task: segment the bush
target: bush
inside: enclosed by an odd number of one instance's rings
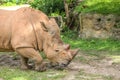
[[[19,4],[24,4],[29,2],[29,0],[1,0],[0,3],[1,6],[11,6]]]
[[[63,0],[34,0],[31,4],[32,7],[38,9],[42,11],[48,15],[51,15],[53,13],[62,14],[64,11],[64,5]]]
[[[112,13],[116,14],[120,14],[120,1],[118,0],[84,0],[80,5],[76,7],[75,11],[78,12],[86,13],[91,12],[95,12],[104,14],[108,14]]]

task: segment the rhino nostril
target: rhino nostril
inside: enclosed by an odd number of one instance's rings
[[[55,63],[51,63],[51,66],[54,67],[59,65],[59,63],[57,62]]]
[[[68,65],[66,64],[62,64],[62,66],[66,67]]]

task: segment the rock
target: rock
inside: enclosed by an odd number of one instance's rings
[[[114,26],[116,23],[118,25],[120,22],[119,18],[117,21],[117,23],[116,22],[116,16],[112,14],[105,15],[101,14],[93,13],[87,13],[85,14],[81,14],[79,15],[80,27],[80,32],[79,37],[84,38],[102,38],[107,39],[105,38],[113,37],[114,34],[115,36],[115,31],[113,31]],[[120,34],[117,34],[116,36],[118,39],[118,35]],[[119,31],[116,33],[120,33],[120,31]]]

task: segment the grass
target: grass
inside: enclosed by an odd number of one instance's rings
[[[17,4],[12,2],[6,2],[8,3],[4,3],[1,5],[0,6],[4,7],[2,6],[16,6]]]
[[[110,76],[106,76],[102,75],[94,74],[85,73],[84,71],[80,71],[78,75],[77,75],[75,80],[112,80],[114,79]]]
[[[54,71],[56,70],[52,71],[54,70],[49,70],[45,72],[41,72],[31,71],[32,70],[28,71],[23,71],[19,69],[16,68],[14,69],[7,67],[3,66],[5,67],[1,67],[0,65],[0,78],[3,78],[5,80],[58,80],[65,76],[66,72],[64,71]]]
[[[1,7],[6,6],[13,6],[25,4],[30,2],[26,0],[2,0],[4,1],[0,3],[0,6],[3,6]]]
[[[62,35],[61,36],[64,42],[69,43],[70,44],[72,48],[80,48],[80,50],[95,50],[100,51],[100,50],[115,51],[120,50],[120,40],[110,39],[84,39],[78,38],[78,35],[77,37],[75,33],[71,31],[68,31],[66,32]]]
[[[104,51],[100,51],[92,50],[94,51],[88,50],[90,51],[79,51],[81,52],[80,56],[81,55],[80,57],[76,57],[74,60],[78,61],[84,64],[90,64],[90,62],[95,60],[96,61],[100,61],[104,59],[108,59],[112,61],[113,65],[115,62],[115,64],[119,64],[120,62],[120,52],[119,54],[120,51],[106,51],[108,50]]]
[[[113,13],[111,14],[116,14],[120,15],[120,1],[118,0],[84,0],[80,5],[75,8],[75,11],[84,13],[93,12],[97,13],[108,14]]]

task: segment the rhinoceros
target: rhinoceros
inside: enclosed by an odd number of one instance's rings
[[[3,52],[12,52],[14,51],[18,53],[21,57],[21,68],[24,69],[29,69],[28,60],[31,59],[34,61],[35,65],[35,70],[40,71],[44,71],[45,69],[45,65],[43,59],[40,54],[41,53],[38,53],[43,51],[46,56],[50,62],[52,66],[59,67],[59,68],[62,67],[62,68],[66,67],[75,56],[78,52],[78,50],[77,49],[73,50],[70,49],[70,45],[63,42],[60,37],[60,30],[57,24],[53,18],[51,18],[49,19],[46,14],[41,11],[31,8],[25,7],[14,11],[0,10],[0,51]]]

